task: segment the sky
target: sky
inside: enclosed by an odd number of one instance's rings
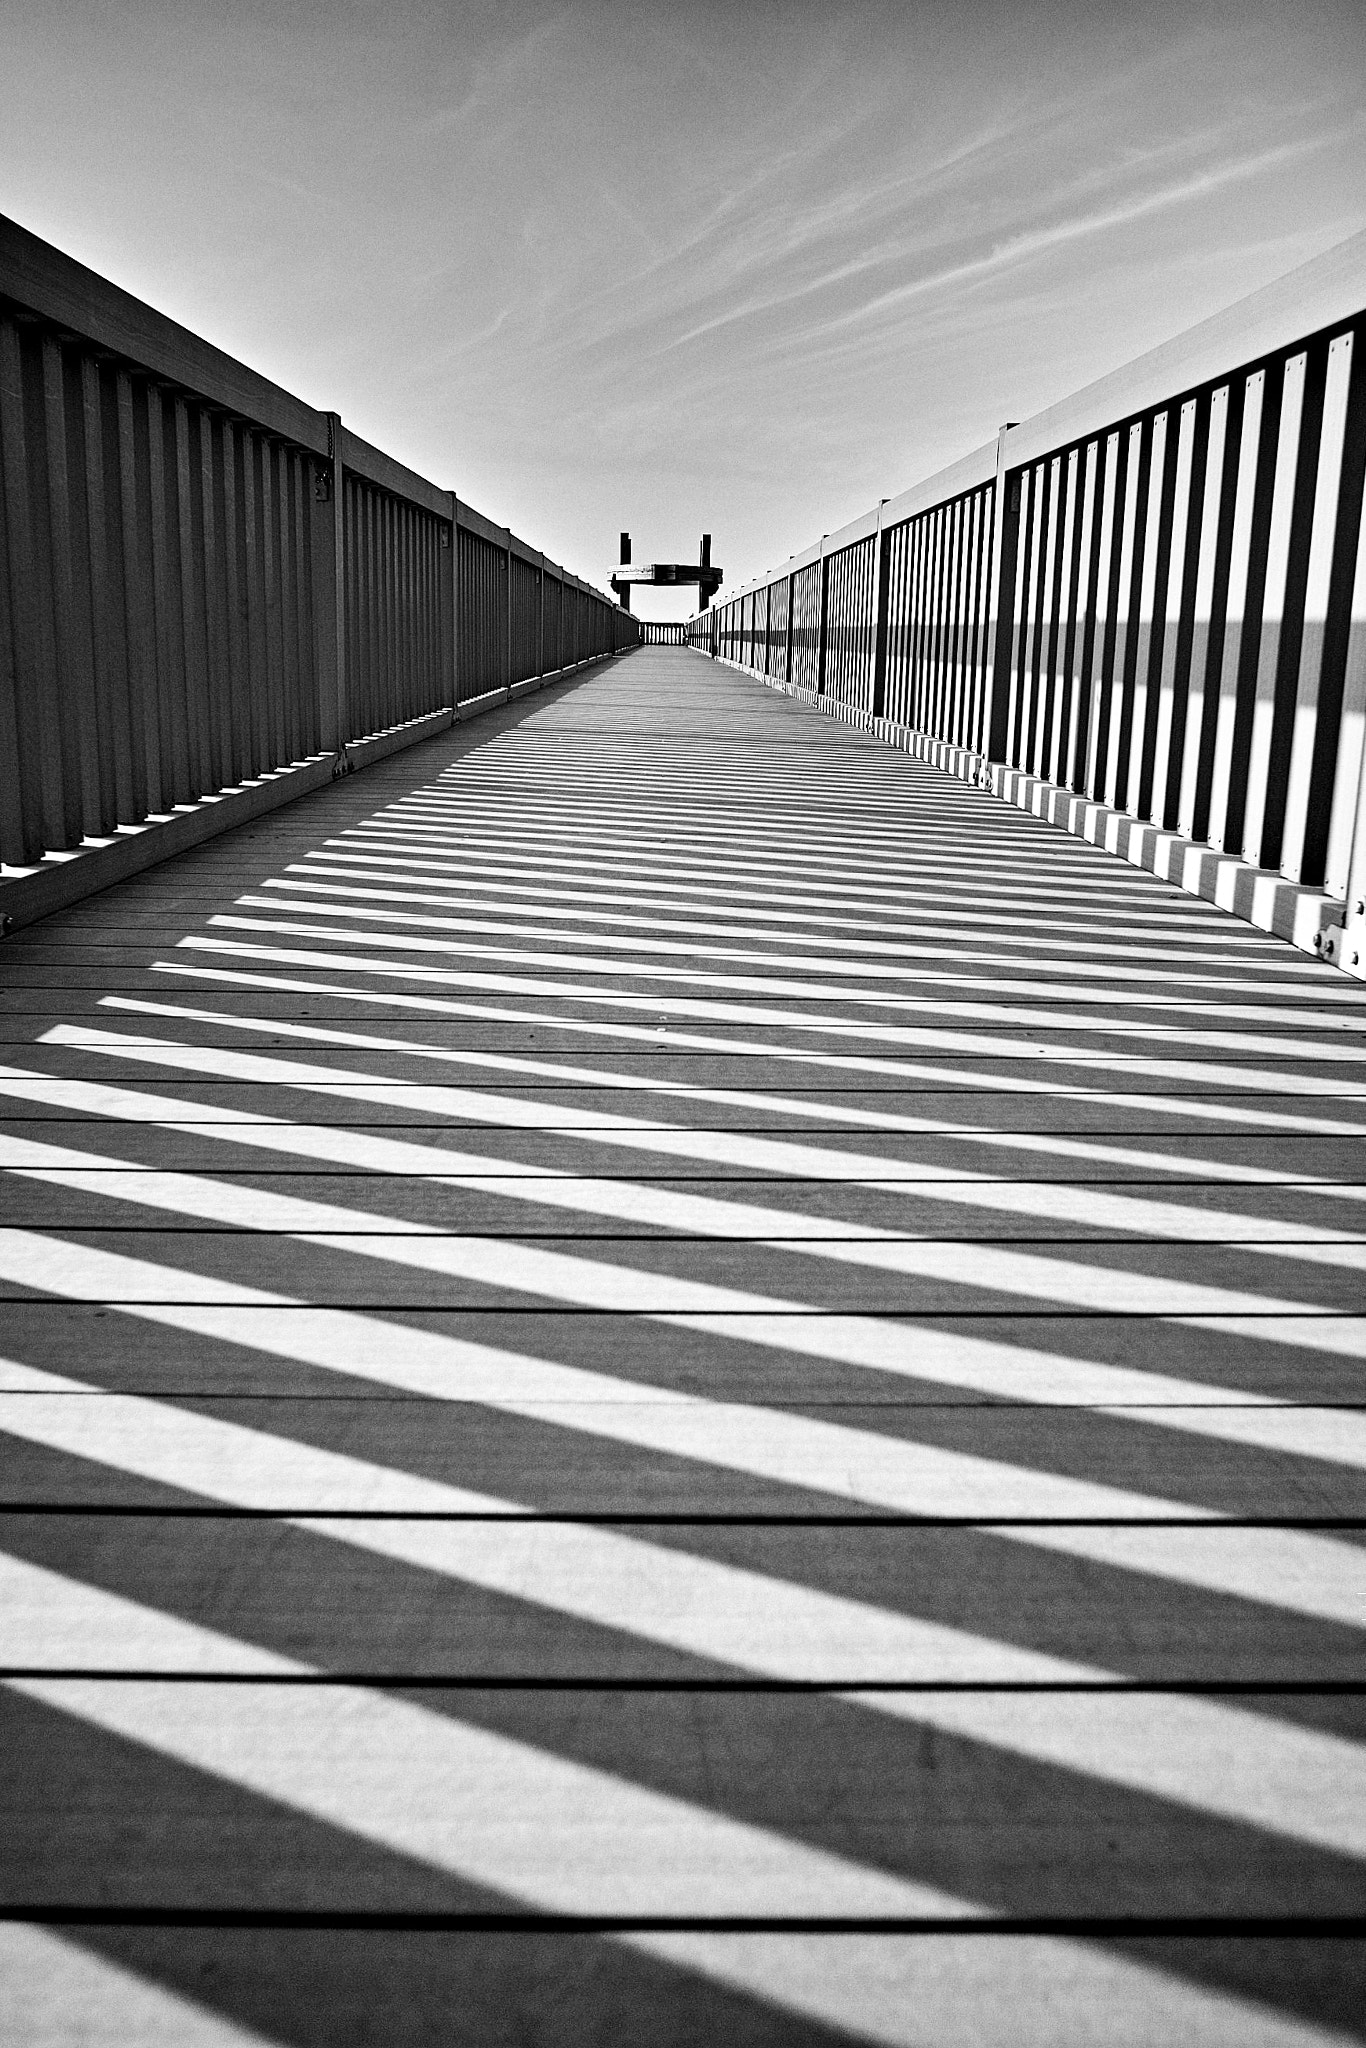
[[[581,0],[470,0],[0,0],[0,210],[239,357],[599,585],[629,528],[636,561],[694,559],[703,528],[733,587],[1071,391],[1366,226],[1366,9],[1332,0],[1111,6],[987,1]],[[643,616],[684,616],[684,592],[636,595]]]

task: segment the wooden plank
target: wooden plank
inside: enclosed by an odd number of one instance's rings
[[[639,2028],[662,2048],[687,2048],[698,2039],[724,2039],[740,2048],[829,2048],[844,2035],[851,2004],[865,2032],[884,2042],[970,2048],[992,2037],[1005,2007],[1018,2048],[1089,2048],[1099,2010],[1114,2048],[1145,2048],[1155,2038],[1177,2037],[1197,2048],[1305,2048],[1312,2028],[1350,2025],[1366,1988],[1366,1950],[1347,1939],[1108,1935],[1103,1946],[1020,1934],[808,1934],[688,1931],[616,1939],[561,1932],[449,1930],[436,1939],[421,1927],[87,1926],[57,1930],[13,1925],[2,1931],[16,2036],[53,2048],[52,2012],[98,2012],[121,2045],[179,2040],[194,2048],[271,2036],[287,2024],[321,2039],[342,2038],[361,2016],[377,2015],[395,2048],[415,2048],[440,2036],[454,2010],[470,2039],[497,2045],[564,2035],[567,2018],[583,2040],[608,2041]],[[213,1985],[213,2011],[200,2002]]]
[[[590,1699],[550,1687],[423,1689],[413,1696],[323,1684],[47,1677],[11,1680],[0,1697],[7,1751],[22,1764],[5,1797],[0,1899],[13,1906],[39,1895],[69,1907],[178,1907],[231,1915],[259,1900],[278,1913],[409,1912],[570,1914],[609,1922],[804,1919],[896,1928],[979,1917],[1091,1920],[1098,1882],[1120,1921],[1318,1917],[1350,1925],[1364,1898],[1349,1852],[1360,1816],[1333,1802],[1326,1774],[1361,1736],[1360,1715],[1339,1701],[1331,1733],[1288,1723],[1281,1744],[1304,1762],[1305,1834],[1303,1843],[991,1746],[994,1725],[1047,1720],[1082,1753],[1097,1755],[1135,1716],[1135,1702],[1117,1695],[919,1695],[915,1720],[903,1724],[890,1693],[873,1706],[814,1694],[596,1690]],[[1219,1770],[1215,1754],[1172,1759],[1172,1776],[1188,1784]],[[1231,1727],[1243,1701],[1231,1694],[1209,1718],[1211,1733]],[[1273,1802],[1286,1788],[1247,1786],[1249,1809]]]
[[[536,1354],[504,1350],[491,1327],[446,1341],[448,1395],[441,1401],[376,1398],[375,1377],[404,1353],[432,1351],[429,1333],[399,1328],[388,1360],[371,1316],[353,1334],[373,1345],[349,1371],[323,1367],[305,1375],[302,1397],[282,1370],[264,1395],[220,1391],[213,1381],[231,1375],[231,1359],[203,1371],[204,1338],[182,1344],[176,1372],[160,1375],[176,1394],[196,1385],[243,1429],[286,1433],[384,1468],[417,1466],[440,1483],[509,1499],[551,1515],[640,1515],[655,1501],[669,1515],[888,1516],[935,1521],[1193,1521],[1227,1516],[1248,1523],[1349,1523],[1361,1518],[1361,1474],[1318,1460],[1247,1449],[1156,1427],[1151,1416],[870,1404],[821,1388],[802,1406],[762,1379],[742,1396],[723,1383],[712,1393],[636,1382],[553,1360],[554,1333],[527,1331]],[[46,1451],[25,1449],[37,1427],[107,1431],[111,1457],[132,1458],[143,1419],[133,1397],[90,1396],[90,1410],[44,1414],[27,1394],[0,1394],[12,1505],[146,1505],[149,1482],[80,1463],[63,1485]],[[263,1503],[277,1513],[339,1506],[367,1513],[380,1497],[368,1477],[343,1495],[300,1494],[290,1478],[272,1486]],[[272,1309],[279,1349],[307,1369],[319,1346]],[[248,1350],[266,1349],[261,1328],[201,1314],[197,1319]],[[1362,1598],[1346,1558],[1332,1545],[1322,1556],[1323,1572],[1340,1569],[1354,1615]],[[423,1487],[392,1494],[392,1512],[421,1511]],[[725,1425],[729,1440],[712,1444],[707,1425]],[[1094,1546],[1071,1536],[1079,1555]]]
[[[1196,1585],[1145,1581],[1139,1562],[1154,1544],[1149,1531],[1115,1532],[1111,1561],[1041,1553],[991,1528],[850,1522],[579,1522],[220,1515],[203,1503],[194,1514],[157,1513],[150,1504],[140,1512],[3,1511],[0,1538],[7,1556],[136,1602],[158,1604],[223,1636],[198,1645],[190,1668],[207,1677],[235,1669],[230,1642],[256,1642],[342,1675],[450,1681],[752,1685],[757,1677],[794,1684],[1013,1684],[1051,1659],[1146,1685],[1351,1685],[1359,1667],[1359,1634],[1346,1624]],[[4,1668],[75,1672],[106,1666],[171,1671],[156,1646],[128,1629],[102,1644],[84,1627],[58,1632],[46,1600],[26,1610],[13,1599]],[[1183,1539],[1210,1581],[1243,1536],[1209,1526]]]

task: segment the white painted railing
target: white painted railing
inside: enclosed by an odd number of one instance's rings
[[[1361,512],[1366,465],[1366,235],[1360,235],[1227,311],[998,437],[950,469],[883,505],[690,623],[690,644],[799,693],[1292,938],[1366,975],[1366,821],[1362,779],[1366,702],[1366,559]]]

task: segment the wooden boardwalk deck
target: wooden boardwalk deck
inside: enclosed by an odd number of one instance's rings
[[[0,953],[4,1728],[0,2033],[15,2043],[821,2043],[1310,2043],[1366,2033],[1366,1717],[1363,1713],[1366,992],[1218,911],[687,652],[649,649],[412,752],[9,941]]]

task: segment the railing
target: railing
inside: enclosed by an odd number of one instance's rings
[[[1366,546],[1361,515],[1366,462],[1366,234],[985,446],[689,623],[689,643],[871,728],[1278,930],[1366,973],[1366,833],[1362,776],[1366,701]]]
[[[680,646],[686,644],[687,629],[683,623],[675,623],[640,621],[638,627],[641,645],[663,645]]]
[[[23,871],[140,828],[264,777],[302,789],[301,764],[345,765],[347,745],[425,720],[433,726],[543,678],[637,643],[637,624],[604,595],[320,413],[0,217],[0,864]],[[17,914],[19,878],[0,878],[0,917]]]

